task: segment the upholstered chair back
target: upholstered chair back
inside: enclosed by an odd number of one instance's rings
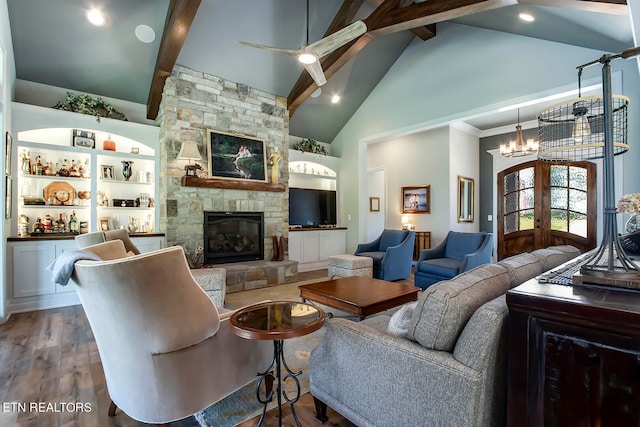
[[[193,279],[181,247],[171,247],[146,254],[102,261],[76,261],[74,276],[75,287],[92,328],[105,372],[109,393],[114,403],[132,417],[140,421],[157,423],[172,420],[178,413],[182,418],[198,411],[211,402],[211,394],[204,391],[225,377],[208,374],[220,362],[213,352],[207,357],[205,352],[199,354],[196,345],[214,337],[220,325],[218,311],[209,298]],[[115,255],[113,249],[125,254],[123,242],[116,240],[84,249],[109,258]]]

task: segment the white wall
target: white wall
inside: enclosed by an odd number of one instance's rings
[[[359,198],[364,193],[361,182],[366,176],[367,162],[362,145],[369,142],[380,141],[419,131],[477,113],[531,99],[535,94],[571,84],[575,86],[577,79],[576,66],[599,58],[604,52],[455,24],[438,24],[438,36],[428,41],[414,40],[332,142],[332,153],[342,158],[339,187],[342,223],[348,224],[348,248],[354,248],[360,236],[359,214],[365,205]],[[640,85],[635,61],[616,61],[614,69],[624,69],[625,94],[640,103]],[[625,182],[640,183],[640,168],[625,168]],[[407,182],[419,182],[421,176],[411,169],[401,171],[401,178]],[[640,141],[640,123],[630,119],[631,142]],[[591,67],[584,71],[583,80],[600,76],[600,67]],[[640,107],[631,105],[629,118],[640,116]],[[638,162],[640,149],[624,161]],[[435,161],[449,163],[449,158],[439,158]],[[345,221],[350,214],[352,221]],[[394,197],[389,194],[388,201]]]
[[[412,214],[408,215],[410,223],[414,225],[417,231],[431,231],[432,245],[442,240],[448,231],[449,227],[450,186],[449,155],[449,131],[446,127],[410,135],[387,141],[369,145],[367,153],[368,169],[384,166],[387,172],[386,205],[386,227],[397,229],[401,228],[402,206],[402,198],[401,191],[402,187],[430,185],[430,195],[431,209],[429,214]]]
[[[3,58],[3,68],[0,73],[2,77],[0,84],[0,133],[3,148],[5,144],[5,132],[11,132],[11,112],[10,107],[14,96],[15,74],[15,63],[8,15],[7,2],[4,0],[0,0],[0,48]],[[3,273],[0,277],[0,323],[6,321],[7,278],[6,275],[7,268],[2,268]],[[9,234],[10,220],[4,219],[3,225],[0,229],[0,265],[6,266],[6,238]],[[4,178],[0,184],[2,188],[2,219],[4,216],[6,195]],[[5,159],[4,150],[2,150],[2,168],[4,171]],[[15,164],[13,168],[15,171]]]
[[[449,140],[450,153],[449,178],[450,185],[449,222],[449,229],[454,231],[469,232],[475,232],[479,231],[479,221],[477,217],[479,196],[479,152],[478,147],[479,139],[476,132],[471,129],[460,129],[455,126],[451,126]],[[458,222],[458,176],[474,179],[474,222]]]

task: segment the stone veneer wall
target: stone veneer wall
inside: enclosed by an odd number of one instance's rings
[[[286,98],[276,96],[239,84],[176,65],[171,75],[166,81],[157,121],[160,129],[160,229],[166,233],[166,245],[184,244],[191,254],[203,240],[203,211],[264,212],[265,259],[270,260],[273,254],[272,235],[288,237],[288,189],[284,192],[252,191],[180,186],[185,162],[176,160],[183,141],[197,142],[202,159],[199,163],[207,170],[207,129],[240,134],[265,140],[267,156],[277,147],[282,156],[279,171],[279,183],[288,183],[288,132],[289,122]]]

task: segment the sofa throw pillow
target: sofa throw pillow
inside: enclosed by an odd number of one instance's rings
[[[494,264],[485,264],[462,274],[448,281],[440,282],[427,288],[416,304],[411,320],[407,337],[430,349],[447,351],[452,352],[459,335],[469,319],[480,306],[502,294],[506,293],[509,288],[510,282],[508,272],[504,267]]]
[[[409,303],[404,305],[392,315],[387,327],[387,331],[389,334],[403,338],[408,338],[409,327],[412,316],[417,303],[417,302]]]

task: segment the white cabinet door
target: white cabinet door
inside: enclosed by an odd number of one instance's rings
[[[333,255],[344,254],[346,251],[346,232],[342,230],[323,231],[319,233],[319,259],[323,261],[327,260],[329,256]]]
[[[37,242],[32,244],[26,244],[13,246],[12,250],[13,262],[13,293],[15,298],[43,295],[55,293],[55,286],[51,281],[51,274],[45,269],[56,257],[54,242]]]
[[[290,232],[288,239],[288,249],[289,259],[292,260],[298,261],[299,263],[302,262],[302,235],[298,232]]]
[[[301,262],[304,263],[318,261],[319,257],[318,238],[319,240],[318,232],[303,232],[302,253],[302,258]]]

